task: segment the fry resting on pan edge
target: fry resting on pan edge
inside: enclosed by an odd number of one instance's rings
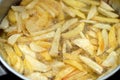
[[[112,70],[120,64],[120,21],[119,16],[112,7],[103,1],[99,0],[22,0],[21,4],[17,6],[12,6],[8,13],[1,23],[0,28],[4,31],[0,35],[0,53],[10,66],[18,72],[27,77],[33,80],[86,80],[90,79],[91,80],[95,80],[106,72]]]

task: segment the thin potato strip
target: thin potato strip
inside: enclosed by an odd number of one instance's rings
[[[99,47],[98,48],[97,55],[99,55],[103,54],[105,46],[104,43],[103,37],[101,32],[98,32],[98,41]]]
[[[83,13],[79,10],[72,8],[70,8],[71,11],[79,17],[85,19],[86,17],[84,13]]]
[[[0,25],[0,29],[5,29],[9,27],[9,22],[7,18],[5,17],[2,21]]]
[[[98,23],[94,24],[93,26],[100,29],[105,29],[110,30],[111,26],[110,24]]]
[[[94,53],[94,48],[92,44],[90,43],[88,39],[75,39],[73,42],[73,43],[83,49],[91,55],[95,54]]]
[[[41,34],[43,35],[33,37],[34,40],[42,40],[52,38],[54,37],[55,33],[54,31],[44,34]]]
[[[97,1],[93,0],[80,0],[78,1],[85,2],[83,3],[90,5],[88,4],[95,5],[99,5],[101,4]]]
[[[84,29],[84,25],[86,25],[84,23],[80,23],[79,25],[72,30],[62,34],[62,37],[68,39],[73,37],[77,35]]]
[[[87,16],[87,20],[91,19],[96,15],[97,11],[97,10],[96,6],[91,6],[91,8]]]
[[[108,11],[100,7],[98,8],[98,12],[107,17],[115,18],[119,17],[119,15],[113,12]]]
[[[110,48],[114,48],[114,50],[117,46],[118,41],[117,43],[116,33],[114,25],[113,27],[111,27],[109,34],[109,46]]]
[[[102,74],[103,70],[103,68],[95,62],[89,58],[88,58],[84,56],[80,56],[82,55],[79,56],[82,61],[91,68],[96,72],[99,74]]]
[[[60,38],[61,36],[61,30],[62,29],[58,28],[55,34],[52,44],[51,48],[49,52],[51,56],[58,56],[59,51],[58,53],[58,51]]]
[[[64,23],[62,28],[61,29],[62,32],[66,31],[69,27],[78,21],[78,19],[76,18],[72,18],[74,19],[71,19],[67,21]]]
[[[78,62],[74,60],[64,60],[64,63],[68,64],[81,71],[83,71],[84,70],[81,64]]]
[[[26,7],[26,9],[30,9],[34,7],[38,2],[40,0],[34,0],[30,2]]]
[[[72,7],[75,8],[80,9],[78,8],[84,7],[87,5],[79,1],[73,0],[63,0],[63,2]]]
[[[120,21],[119,19],[114,18],[110,18],[98,16],[96,16],[92,19],[94,20],[105,23],[119,23]]]
[[[103,1],[101,1],[100,7],[109,11],[114,11],[114,9],[109,5],[105,2]]]
[[[22,57],[23,55],[23,54],[20,50],[17,44],[16,43],[13,47],[15,51],[15,53],[18,55],[16,56]]]

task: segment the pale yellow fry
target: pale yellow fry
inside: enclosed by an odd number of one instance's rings
[[[66,42],[67,48],[72,49],[73,48],[72,44],[70,40],[66,40]]]
[[[17,60],[17,62],[13,67],[17,72],[22,73],[23,73],[24,69],[24,67],[22,59],[20,57],[16,56]]]
[[[105,2],[103,1],[101,1],[100,7],[109,11],[114,11],[114,9],[109,5]]]
[[[48,48],[50,48],[52,43],[44,41],[41,41],[39,40],[35,42],[36,44],[44,48],[50,49]]]
[[[111,26],[110,24],[101,23],[97,23],[92,26],[100,29],[105,29],[110,30]]]
[[[98,12],[107,17],[114,18],[120,17],[119,16],[119,15],[113,12],[108,11],[100,7],[98,8]]]
[[[68,7],[62,2],[61,1],[62,8],[64,11],[66,13],[72,17],[75,17],[77,15],[73,12],[72,11],[69,7]]]
[[[93,19],[93,20],[105,23],[116,23],[120,22],[120,20],[115,18],[114,20],[114,18],[110,18],[98,16],[95,16]]]
[[[74,29],[62,34],[62,37],[66,39],[67,39],[77,36],[84,28],[85,23],[81,23],[76,27]]]
[[[22,34],[14,34],[12,35],[8,38],[8,42],[10,45],[14,45],[20,36],[22,36]]]
[[[72,60],[64,60],[64,64],[65,63],[72,66],[81,71],[85,71],[84,70],[82,66],[78,61]]]
[[[62,70],[56,75],[55,80],[63,80],[61,79],[70,73],[76,69],[72,67],[68,67]]]
[[[87,5],[79,1],[75,0],[63,0],[63,2],[72,7],[75,8],[80,9],[78,8],[84,7]]]
[[[108,33],[106,29],[103,29],[102,31],[102,35],[104,42],[104,46],[106,50],[108,47]]]
[[[97,55],[99,55],[103,54],[105,46],[104,47],[104,42],[103,37],[101,32],[98,32],[98,42],[99,46],[97,51]]]
[[[61,30],[62,29],[58,28],[55,34],[52,44],[51,48],[49,52],[51,56],[58,56],[58,53],[59,43],[61,35]]]
[[[40,0],[34,0],[32,1],[24,8],[28,9],[32,9],[39,1]]]
[[[70,8],[71,11],[79,17],[85,19],[86,17],[84,13],[79,10],[72,8]]]
[[[111,27],[109,34],[109,46],[110,48],[114,48],[114,50],[117,46],[118,42],[117,43],[116,32],[114,25],[113,27]]]
[[[120,27],[117,31],[117,38],[119,46],[120,46]]]
[[[75,60],[75,61],[79,61],[79,59],[78,54],[76,54],[64,53],[63,56],[64,59]]]
[[[46,50],[46,49],[42,47],[34,42],[31,42],[29,45],[32,51],[33,50],[35,52],[42,52]]]
[[[94,53],[94,47],[93,46],[88,39],[75,39],[73,42],[73,43],[83,49],[88,53],[91,55],[95,54]]]
[[[87,4],[96,5],[100,5],[100,2],[99,2],[95,0],[78,0]]]
[[[98,22],[91,20],[80,20],[80,22],[89,23],[90,24],[94,24]]]
[[[87,17],[88,20],[93,18],[96,14],[97,13],[97,9],[96,6],[91,6],[91,9],[90,9],[88,14]]]
[[[90,37],[94,38],[97,38],[96,32],[95,32],[91,30],[92,31],[87,31],[87,33]]]
[[[79,55],[81,56],[79,56],[82,61],[92,69],[99,74],[102,74],[103,72],[103,68],[98,64],[91,59],[87,57],[83,56]]]
[[[30,63],[33,68],[33,70],[37,71],[46,72],[50,70],[50,67],[47,65],[37,60],[37,59],[25,54],[25,56],[26,60],[30,62]]]
[[[67,49],[66,41],[64,41],[63,44],[62,48],[62,52],[63,54],[67,52],[66,48]]]
[[[117,55],[115,51],[114,51],[110,53],[107,58],[103,61],[102,66],[109,67],[114,65],[117,64]]]
[[[52,59],[52,58],[48,51],[46,51],[39,54],[47,61],[51,61]]]
[[[33,68],[29,61],[25,58],[23,61],[24,69],[24,73],[25,75],[29,74],[33,72]]]
[[[53,25],[49,28],[44,30],[43,30],[38,31],[30,34],[33,36],[35,36],[47,33],[51,31],[55,30],[60,27],[62,27],[63,21],[58,23],[57,23]]]
[[[51,31],[51,32],[45,34],[41,34],[43,35],[33,37],[34,40],[42,40],[46,39],[53,38],[55,34],[55,31]]]
[[[0,24],[0,29],[5,29],[9,27],[9,22],[7,18],[8,17],[5,17]]]
[[[17,44],[16,43],[13,47],[15,51],[15,53],[18,55],[16,56],[22,57],[23,55],[23,54],[20,50]]]
[[[67,30],[68,28],[69,30],[69,26],[70,27],[78,21],[78,19],[77,18],[73,18],[69,20],[64,23],[62,28],[61,31],[63,32]]]

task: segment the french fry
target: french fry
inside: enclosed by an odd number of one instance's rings
[[[118,44],[116,36],[115,27],[114,26],[110,28],[109,35],[109,46],[110,48],[114,48],[114,50],[117,46],[117,42]]]
[[[92,55],[94,54],[94,48],[92,44],[90,43],[88,39],[75,39],[73,42],[74,44],[83,49],[89,54]]]
[[[72,67],[68,67],[62,70],[56,75],[55,80],[60,80],[70,73],[76,69]]]
[[[79,61],[78,55],[76,54],[64,53],[63,56],[64,59],[68,59],[72,60]]]
[[[56,32],[52,31],[50,32],[45,34],[41,34],[43,35],[33,37],[34,40],[42,40],[52,38],[54,37],[55,33]]]
[[[28,55],[34,58],[36,58],[36,56],[35,52],[30,49],[27,45],[23,44],[19,44],[18,46],[21,51],[24,55]]]
[[[118,43],[120,46],[120,27],[117,31],[117,37]]]
[[[15,45],[13,47],[17,56],[22,57],[23,55],[23,54],[20,50],[17,44],[13,44]]]
[[[51,61],[52,59],[52,58],[49,53],[48,51],[44,51],[46,52],[38,53],[47,61]]]
[[[74,37],[80,33],[84,28],[85,23],[84,25],[84,23],[81,23],[76,27],[74,29],[62,34],[62,37],[68,39]]]
[[[33,68],[33,70],[37,71],[46,72],[50,70],[50,67],[43,63],[37,60],[37,59],[25,54],[25,56],[26,60],[30,62],[30,63]]]
[[[39,40],[35,42],[36,44],[44,48],[49,49],[50,48],[52,44],[49,42]]]
[[[98,22],[91,20],[80,20],[80,22],[89,23],[90,24],[94,24]]]
[[[72,18],[74,19],[71,19],[67,21],[64,23],[62,28],[61,29],[62,32],[66,31],[69,27],[78,21],[78,19],[76,18]]]
[[[31,9],[37,4],[39,0],[34,0],[30,2],[26,7],[26,9]]]
[[[9,9],[8,16],[8,20],[11,21],[9,22],[13,24],[16,23],[16,19],[15,12],[11,9],[10,11]]]
[[[23,2],[22,0],[20,4],[22,5],[26,5],[29,4],[32,0],[23,0]]]
[[[14,45],[19,37],[23,35],[21,34],[14,34],[8,38],[8,42],[10,45]]]
[[[97,1],[93,0],[78,0],[85,3],[89,5],[99,5],[101,4]]]
[[[86,17],[84,13],[83,13],[79,10],[72,8],[70,8],[71,11],[79,17],[85,19]]]
[[[9,27],[9,22],[7,18],[5,17],[2,21],[0,25],[0,29],[5,29]]]
[[[102,66],[107,67],[113,66],[114,65],[118,63],[116,63],[117,57],[117,56],[116,52],[112,51],[114,52],[111,52],[105,60],[104,62],[103,60]]]
[[[62,29],[58,28],[55,34],[52,44],[50,51],[49,50],[50,55],[56,57],[54,56],[58,56],[58,53],[59,43],[61,35],[61,30]]]
[[[35,52],[42,52],[46,50],[46,49],[38,45],[34,42],[31,42],[29,46],[30,46],[31,50],[33,50]]]
[[[81,71],[83,71],[84,70],[81,64],[78,62],[74,60],[64,60],[64,64],[65,63],[72,66],[77,69]]]
[[[119,15],[113,12],[108,11],[100,7],[98,8],[98,12],[107,17],[115,18],[119,17]]]
[[[96,32],[92,31],[87,31],[87,33],[90,37],[95,38],[97,38]]]
[[[96,15],[97,11],[97,10],[96,6],[91,6],[91,8],[87,16],[87,20],[91,19]]]
[[[79,1],[73,0],[63,0],[63,2],[72,7],[75,8],[80,9],[78,8],[84,7],[87,5]]]
[[[63,44],[62,49],[62,53],[64,54],[68,51],[66,50],[67,48],[66,41],[64,41]]]
[[[93,20],[105,23],[119,23],[120,21],[120,20],[115,18],[114,20],[114,18],[110,18],[98,16],[95,16],[93,19]]]
[[[79,56],[82,61],[92,69],[99,74],[102,74],[103,72],[103,67],[102,67],[92,60],[91,59],[84,56],[80,56],[82,55]]]
[[[99,55],[103,54],[105,47],[104,42],[105,44],[102,34],[102,32],[98,32],[98,44],[99,46],[97,51],[97,55]]]
[[[100,29],[105,29],[110,30],[111,26],[110,24],[98,23],[94,24],[93,26]]]
[[[102,31],[102,35],[104,42],[104,46],[106,50],[108,47],[108,41],[109,43],[108,38],[108,33],[106,29],[103,29]]]
[[[101,1],[100,7],[109,11],[114,11],[114,9],[109,5],[105,2],[103,1]]]

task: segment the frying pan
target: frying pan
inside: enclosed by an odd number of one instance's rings
[[[1,21],[7,13],[7,12],[11,5],[18,5],[21,0],[0,0],[0,10],[1,8],[0,13],[0,23]],[[9,65],[7,63],[3,57],[2,57],[0,53],[0,60],[3,65],[11,72],[20,78],[24,80],[30,80],[21,74],[17,72]],[[104,0],[108,3],[120,14],[120,0]],[[115,69],[108,72],[102,76],[97,79],[98,80],[104,80],[108,78],[118,71],[120,68],[120,64],[119,66],[115,68]],[[1,73],[2,72],[3,72],[0,66],[0,75]]]

